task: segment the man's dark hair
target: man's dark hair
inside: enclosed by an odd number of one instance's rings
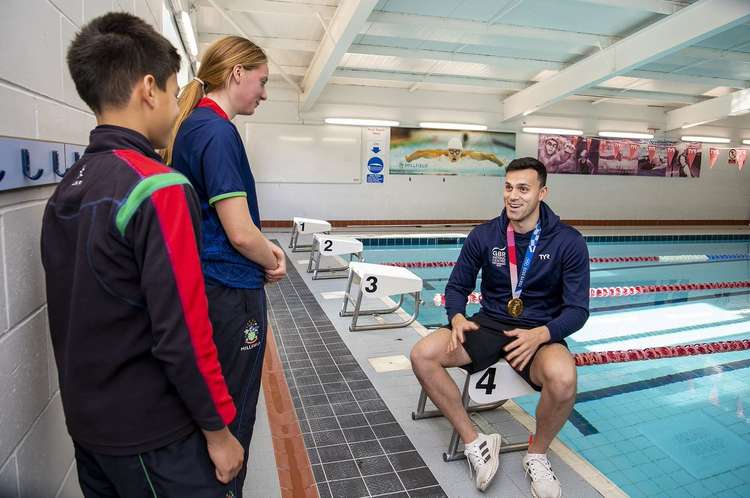
[[[546,186],[547,172],[545,165],[537,159],[530,157],[524,157],[512,160],[508,165],[506,169],[506,174],[512,171],[517,171],[529,169],[533,169],[537,172],[541,187]]]
[[[157,85],[161,90],[165,90],[168,78],[180,69],[180,56],[170,42],[142,19],[127,13],[109,13],[94,19],[83,27],[73,40],[67,52],[67,63],[78,93],[84,102],[96,113],[100,113],[104,108],[124,106],[129,100],[136,82],[148,74],[153,75]]]

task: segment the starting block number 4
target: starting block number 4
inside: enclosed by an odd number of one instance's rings
[[[469,383],[469,396],[475,403],[493,403],[502,400],[533,393],[534,391],[524,379],[502,358],[500,361],[484,370],[472,374]]]

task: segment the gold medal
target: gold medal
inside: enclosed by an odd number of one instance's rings
[[[523,311],[523,301],[519,298],[514,298],[509,300],[507,304],[507,310],[510,315],[515,318],[519,317]]]

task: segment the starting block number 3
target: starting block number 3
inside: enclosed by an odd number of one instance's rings
[[[365,292],[372,293],[376,291],[378,287],[377,286],[378,279],[374,276],[370,276],[366,278],[366,280],[370,285],[363,288]]]

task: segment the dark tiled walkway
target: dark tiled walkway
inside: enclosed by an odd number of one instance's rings
[[[277,339],[279,352],[321,497],[343,497],[348,498],[364,496],[395,497],[442,497],[446,495],[355,359],[291,262],[287,259],[288,277],[278,284],[267,286],[270,322]]]

